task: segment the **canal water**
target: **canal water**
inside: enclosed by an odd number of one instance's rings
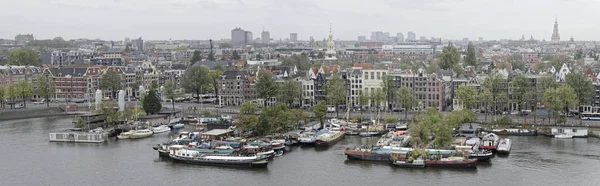
[[[72,118],[40,118],[34,119],[7,121],[0,121],[0,185],[176,185],[297,185],[301,186],[312,185],[316,186],[325,185],[579,185],[600,185],[600,140],[595,138],[566,140],[558,140],[542,136],[534,137],[513,137],[513,148],[509,157],[496,157],[490,163],[480,164],[476,170],[405,169],[393,167],[388,164],[346,160],[342,149],[362,144],[374,144],[378,138],[349,137],[329,149],[316,149],[312,147],[292,147],[291,151],[269,163],[268,169],[237,169],[180,164],[158,158],[157,152],[151,148],[156,144],[169,139],[171,134],[161,134],[145,139],[116,141],[112,138],[108,143],[98,144],[83,144],[48,142],[48,133],[71,127]]]

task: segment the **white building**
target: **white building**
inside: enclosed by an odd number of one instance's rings
[[[406,43],[408,44],[396,45],[383,45],[382,47],[382,51],[384,55],[395,56],[424,56],[433,55],[434,53],[434,49],[431,45],[421,44],[412,44]]]
[[[559,82],[564,82],[566,79],[566,74],[567,76],[570,72],[570,71],[567,65],[565,64],[563,64],[561,68],[556,75],[556,81]]]
[[[381,90],[382,92],[383,77],[387,75],[387,70],[381,69],[363,69],[362,72],[362,79],[363,92],[366,96],[370,96],[376,92],[377,90]],[[368,105],[376,106],[376,104],[372,103],[369,101]],[[383,107],[383,102],[381,104]]]

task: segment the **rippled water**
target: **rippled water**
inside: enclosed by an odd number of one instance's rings
[[[513,149],[509,157],[495,157],[490,163],[480,164],[476,170],[405,169],[393,167],[385,163],[377,163],[358,161],[348,161],[343,154],[343,148],[364,144],[374,144],[378,138],[348,137],[343,141],[327,149],[316,149],[312,147],[292,147],[291,151],[271,162],[267,169],[239,169],[212,167],[181,164],[159,159],[152,146],[168,139],[170,134],[160,134],[150,138],[135,140],[110,141],[103,144],[83,144],[48,142],[48,132],[69,128],[72,118],[41,118],[0,122],[0,169],[1,185],[236,185],[469,185],[600,185],[600,177],[597,172],[600,168],[600,140],[595,138],[566,140],[558,140],[542,136],[536,137],[513,137]]]

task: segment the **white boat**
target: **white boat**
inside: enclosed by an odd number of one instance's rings
[[[508,155],[510,152],[512,143],[510,139],[506,138],[501,140],[497,148],[497,154],[502,155]]]
[[[171,129],[174,130],[184,128],[184,124],[180,123],[176,124],[175,124],[169,127],[173,128]]]
[[[155,134],[169,132],[171,131],[171,128],[166,125],[161,125],[157,127],[155,127],[154,126],[153,131]]]
[[[149,137],[153,135],[153,132],[151,130],[147,129],[142,129],[144,130],[139,130],[135,132],[136,133],[130,135],[131,140],[132,139],[136,139]]]
[[[119,139],[130,139],[130,137],[131,135],[136,133],[136,131],[134,130],[130,130],[132,131],[124,132],[120,133],[117,137]]]
[[[299,136],[299,140],[301,144],[306,144],[304,145],[310,144],[314,144],[314,143],[316,140],[315,133],[311,132],[304,132]]]
[[[560,139],[572,139],[573,137],[573,135],[567,134],[558,134],[553,136],[555,137],[553,138]]]

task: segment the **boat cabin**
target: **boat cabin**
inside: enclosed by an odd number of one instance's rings
[[[233,131],[228,129],[214,129],[212,130],[211,130],[201,134],[201,139],[208,140],[220,140],[225,139],[232,135],[233,133]]]
[[[138,117],[138,120],[143,123],[146,123],[151,126],[160,126],[158,125],[168,124],[169,120],[168,121],[168,116],[162,115],[149,115],[145,116],[142,116]]]
[[[478,123],[464,123],[459,129],[459,136],[462,136],[467,138],[478,137],[482,130]]]
[[[579,137],[580,138],[584,138],[588,137],[588,128],[586,127],[551,127],[551,134],[553,135],[557,135],[562,134],[571,135],[575,138]]]
[[[160,111],[157,113],[155,114],[160,115],[167,116],[171,118],[177,118],[181,117],[181,111],[175,110],[162,110],[164,111]]]

